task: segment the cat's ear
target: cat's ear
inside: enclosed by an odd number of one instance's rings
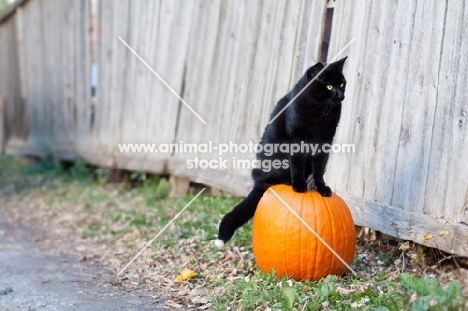
[[[341,73],[344,65],[345,60],[346,62],[347,57],[347,56],[329,65],[336,67],[334,68],[337,68]]]
[[[320,62],[316,64],[315,65],[310,67],[307,71],[307,79],[310,80],[324,68],[326,66],[322,63]]]

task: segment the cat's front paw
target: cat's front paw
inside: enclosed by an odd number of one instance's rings
[[[307,183],[304,181],[300,182],[297,182],[292,184],[292,187],[295,192],[300,192],[298,193],[306,192],[307,190]]]
[[[318,187],[317,186],[317,191],[324,197],[330,197],[332,195],[332,191],[331,188],[325,185],[322,186]]]

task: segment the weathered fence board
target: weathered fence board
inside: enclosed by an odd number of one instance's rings
[[[73,143],[79,155],[81,150],[85,150],[88,146],[87,142],[91,131],[91,125],[92,109],[90,104],[91,96],[91,89],[90,85],[91,75],[91,70],[89,65],[91,62],[91,36],[90,31],[92,23],[90,14],[91,8],[91,3],[87,1],[78,2],[74,1],[70,1],[69,5],[73,7],[69,14],[73,16],[73,49],[68,56],[68,60],[73,60],[73,92],[72,99],[74,102],[75,130],[73,134]]]
[[[8,33],[11,37],[4,40],[9,43],[9,64],[3,68],[7,68],[4,85],[10,85],[7,98],[10,103],[6,108],[7,120],[6,128],[8,140],[6,150],[11,153],[40,154],[51,152],[63,158],[72,159],[78,150],[75,144],[78,124],[89,124],[88,117],[83,118],[79,113],[83,106],[89,106],[89,96],[84,96],[89,90],[89,60],[87,48],[89,11],[87,13],[88,1],[80,5],[73,1],[36,0],[20,2],[9,22],[0,24],[11,27]],[[8,123],[15,120],[14,124]]]
[[[100,43],[99,65],[98,69],[99,75],[97,94],[96,117],[91,139],[90,144],[93,148],[90,150],[99,150],[107,154],[112,154],[116,145],[121,141],[122,129],[122,124],[125,105],[130,104],[126,102],[128,65],[130,60],[131,53],[118,39],[119,36],[126,40],[129,38],[130,21],[129,17],[130,5],[130,0],[122,1],[100,1],[100,11],[103,15],[99,20],[99,26],[100,34],[98,39]]]
[[[426,182],[425,205],[424,212],[449,219],[462,220],[468,223],[468,162],[467,125],[466,118],[468,111],[468,103],[467,96],[468,88],[466,84],[468,67],[465,60],[468,52],[468,7],[464,1],[449,1],[447,4],[445,30],[442,45],[436,50],[441,54],[441,58],[437,89],[437,103],[430,147],[429,175]]]
[[[26,98],[25,98],[26,108],[28,112],[28,124],[29,132],[27,144],[27,149],[32,150],[44,149],[51,144],[51,134],[50,127],[51,123],[50,116],[50,112],[46,104],[47,95],[44,91],[44,86],[46,79],[44,67],[44,50],[43,46],[44,42],[44,34],[42,30],[43,20],[42,12],[43,8],[43,0],[27,2],[23,8],[22,28],[17,31],[22,32],[23,40],[23,50],[25,69],[26,74],[25,79]]]
[[[2,153],[4,152],[5,134],[5,109],[4,98],[0,93],[0,153]]]
[[[4,136],[5,142],[16,139],[23,140],[27,138],[27,128],[24,117],[24,109],[20,91],[20,79],[17,48],[16,24],[18,19],[18,15],[11,15],[6,22],[0,24],[0,85],[0,94],[4,100]]]

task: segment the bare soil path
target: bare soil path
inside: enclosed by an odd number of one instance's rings
[[[130,293],[125,292],[101,280],[110,276],[96,265],[88,265],[76,258],[56,255],[40,247],[41,233],[34,230],[7,223],[0,213],[0,310],[85,310],[162,310],[161,305],[162,301],[142,291],[137,291]]]

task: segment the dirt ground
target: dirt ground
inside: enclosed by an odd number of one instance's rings
[[[40,242],[48,238],[41,232],[5,222],[5,217],[0,214],[0,263],[0,310],[45,310],[49,311],[62,310],[164,310],[160,307],[164,300],[142,291],[125,292],[110,284],[106,281],[111,277],[108,272],[96,265],[89,265],[74,257],[60,256],[47,251]]]

